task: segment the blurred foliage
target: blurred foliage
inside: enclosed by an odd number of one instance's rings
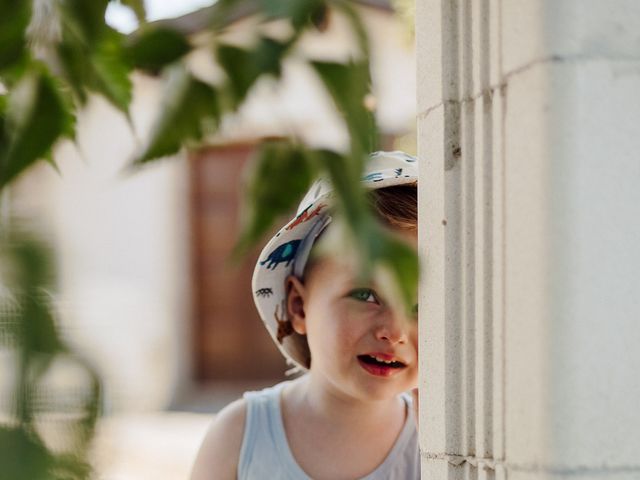
[[[77,480],[90,478],[91,468],[87,460],[87,452],[97,419],[100,402],[100,384],[97,376],[87,363],[71,352],[61,338],[50,299],[53,275],[51,252],[35,236],[13,225],[5,225],[0,240],[0,283],[3,287],[0,298],[0,350],[5,360],[12,357],[14,366],[13,384],[9,396],[8,411],[0,411],[0,477],[15,480],[37,480],[44,479]],[[76,377],[78,387],[66,392],[58,392],[70,397],[57,406],[46,379],[56,374],[55,361],[64,358],[84,374]],[[51,429],[56,432],[55,449],[44,440]],[[8,400],[4,396],[0,398],[3,404]]]
[[[135,32],[127,41],[125,45],[125,53],[129,61],[135,68],[153,73],[157,73],[161,71],[164,66],[172,63],[178,60],[191,50],[191,46],[185,37],[174,30],[167,28],[148,28],[142,27],[139,31]]]
[[[241,235],[235,246],[235,258],[240,257],[245,251],[256,243],[281,215],[288,214],[296,203],[305,194],[315,177],[318,170],[317,165],[308,151],[301,146],[285,140],[271,140],[263,143],[259,153],[248,172],[246,186],[244,190],[245,198],[244,224]],[[275,182],[280,188],[274,189],[271,182]],[[271,179],[269,183],[264,180]]]
[[[218,93],[212,86],[197,79],[192,75],[181,65],[174,65],[168,72],[161,109],[162,113],[155,123],[148,145],[142,154],[138,156],[131,167],[134,168],[141,164],[175,153],[187,142],[200,140],[203,136],[207,122],[211,127],[217,123],[220,117],[218,99]]]
[[[244,226],[234,253],[240,255],[256,244],[280,216],[292,210],[316,175],[326,175],[336,186],[337,214],[342,216],[364,267],[384,266],[393,278],[407,310],[415,303],[418,269],[416,253],[376,223],[368,207],[359,179],[369,152],[378,150],[378,133],[372,103],[368,32],[353,2],[346,0],[219,0],[212,9],[210,53],[225,74],[219,83],[204,82],[189,71],[185,58],[195,48],[183,34],[162,24],[146,24],[143,0],[0,0],[0,164],[0,192],[41,159],[55,165],[52,152],[58,140],[75,138],[75,117],[91,94],[101,95],[128,118],[132,94],[131,74],[135,69],[158,76],[164,84],[163,103],[146,144],[133,158],[129,167],[133,171],[154,160],[177,153],[182,147],[197,146],[206,136],[215,133],[226,117],[234,115],[263,76],[279,80],[287,57],[294,51],[320,79],[345,123],[351,142],[347,152],[311,148],[296,138],[267,140],[260,147],[247,180]],[[54,357],[72,355],[61,342],[50,308],[41,293],[46,284],[46,255],[32,238],[5,236],[3,261],[12,265],[13,278],[6,284],[17,290],[12,294],[18,313],[14,320],[2,319],[2,338],[11,338],[18,355],[14,422],[0,428],[0,472],[16,469],[9,478],[85,478],[89,471],[81,450],[67,455],[55,454],[40,438],[34,426],[33,393]],[[295,46],[306,32],[323,34],[334,13],[346,16],[360,51],[344,63],[301,57]],[[242,11],[257,15],[263,25],[272,20],[285,20],[292,26],[287,38],[274,38],[258,27],[253,45],[240,47],[221,40],[233,17]],[[142,23],[137,32],[126,37],[106,24],[105,11],[110,1],[130,7]],[[91,372],[90,393],[80,412],[79,435],[89,439],[96,417],[99,394],[97,377]]]

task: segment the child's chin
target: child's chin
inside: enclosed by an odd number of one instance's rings
[[[396,397],[404,392],[408,391],[416,387],[411,382],[406,384],[390,385],[383,385],[369,386],[366,390],[365,396],[369,400],[387,400]]]

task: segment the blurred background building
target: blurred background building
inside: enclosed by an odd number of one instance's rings
[[[214,412],[247,389],[259,388],[283,379],[287,366],[266,332],[253,306],[250,281],[258,250],[236,265],[229,258],[239,227],[239,209],[243,170],[263,138],[295,135],[311,145],[344,149],[349,140],[322,84],[300,59],[300,54],[326,60],[345,60],[358,51],[346,17],[332,10],[322,32],[305,34],[296,53],[285,62],[281,81],[260,80],[236,117],[225,120],[219,133],[206,141],[206,146],[152,164],[134,175],[125,170],[136,151],[143,145],[163,99],[160,79],[135,74],[131,122],[101,98],[92,98],[78,119],[77,144],[63,143],[55,153],[60,175],[47,166],[36,167],[12,188],[12,208],[19,213],[38,218],[57,251],[59,280],[58,310],[66,339],[96,366],[104,382],[107,414],[127,418],[126,423],[101,423],[111,434],[101,440],[103,448],[125,448],[122,438],[138,438],[143,443],[170,437],[169,431],[185,439],[182,422],[170,424],[147,421],[137,437],[131,430],[137,419],[166,417],[135,417],[134,413],[173,410]],[[370,34],[374,102],[383,135],[383,148],[415,151],[415,54],[410,29],[393,12],[389,1],[363,0],[354,2]],[[205,28],[217,9],[215,5],[162,23],[188,34],[194,44],[204,46],[211,40]],[[248,11],[226,26],[225,41],[239,45],[252,41],[258,20]],[[190,68],[201,78],[213,82],[222,74],[204,47],[188,57]],[[185,455],[192,455],[204,432],[202,417],[188,417],[198,434],[186,441]],[[276,36],[289,26],[273,21],[269,33]]]
[[[159,79],[136,74],[131,123],[101,98],[93,98],[78,120],[78,145],[62,144],[55,154],[61,175],[46,166],[23,179],[14,190],[14,206],[24,211],[47,211],[46,227],[54,239],[59,256],[60,314],[70,341],[90,358],[103,374],[109,410],[120,411],[178,408],[187,405],[195,392],[217,386],[222,389],[267,384],[283,377],[286,365],[264,329],[253,306],[250,279],[258,251],[236,265],[229,259],[238,229],[242,171],[261,139],[294,134],[312,145],[344,149],[347,138],[322,84],[295,54],[285,64],[281,83],[270,79],[259,82],[237,117],[225,121],[219,134],[209,139],[207,146],[152,165],[130,176],[124,169],[142,143],[161,104],[162,91]],[[395,148],[398,139],[414,150],[412,134],[415,115],[415,64],[413,42],[404,24],[394,16],[389,1],[365,0],[355,2],[371,35],[374,91],[384,148]],[[331,12],[324,31],[308,35],[301,41],[299,53],[321,59],[344,60],[358,51],[346,19],[337,12]],[[162,23],[188,34],[197,46],[211,41],[205,29],[216,10],[214,5]],[[227,29],[224,40],[240,45],[252,40],[258,20],[250,13],[238,17]],[[221,73],[206,48],[192,53],[188,64],[200,78],[215,81]],[[288,25],[274,22],[270,31],[275,36]]]

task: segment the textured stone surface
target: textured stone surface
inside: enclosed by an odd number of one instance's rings
[[[640,58],[640,3],[635,0],[615,0],[604,2],[597,0],[538,0],[523,2],[501,1],[501,13],[503,64],[503,72],[508,73],[533,62],[556,57],[608,58],[623,59]]]
[[[422,260],[422,276],[430,280],[423,283],[420,293],[420,318],[420,363],[422,396],[420,403],[420,423],[429,427],[420,429],[421,449],[430,453],[440,453],[446,450],[446,380],[445,376],[447,358],[446,341],[445,281],[443,277],[445,254],[445,243],[446,227],[441,223],[445,219],[444,202],[444,169],[441,165],[444,155],[444,106],[439,106],[426,117],[418,119],[418,127],[420,172],[419,207],[424,212],[428,212],[419,225],[419,246],[424,254]]]
[[[425,0],[416,2],[416,50],[421,52],[416,66],[417,76],[417,112],[419,116],[428,109],[441,103],[443,98],[442,75],[443,66],[441,53],[442,49],[442,13],[440,0]]]
[[[492,367],[493,371],[492,406],[493,411],[492,436],[493,455],[495,459],[504,459],[505,453],[504,422],[505,384],[504,380],[505,362],[504,346],[505,334],[504,298],[506,285],[504,278],[504,212],[505,207],[503,182],[504,176],[504,164],[502,130],[505,102],[502,94],[498,91],[493,94],[491,101],[493,105],[491,113],[492,130],[491,137],[485,140],[491,145],[493,191],[490,207],[492,211],[492,290],[491,294],[492,310],[493,347]]]
[[[640,225],[637,220],[640,201],[640,161],[640,61],[580,61],[554,65],[552,89],[553,117],[549,125],[553,175],[550,181],[554,206],[552,220],[552,319],[553,333],[550,355],[553,368],[550,372],[552,448],[554,464],[596,467],[602,464],[616,466],[635,465],[639,470],[636,478],[640,478],[640,415],[636,412],[640,399],[640,322],[640,284],[638,280],[640,260]]]
[[[619,470],[615,469],[587,470],[569,470],[558,472],[553,470],[549,471],[544,470],[522,471],[516,468],[511,468],[507,479],[512,480],[637,480],[640,476],[640,471],[635,469],[625,469]]]
[[[428,79],[418,85],[418,97],[433,109],[419,116],[419,154],[430,156],[421,168],[421,250],[429,254],[421,301],[428,305],[422,318],[422,386],[429,398],[422,406],[423,478],[490,478],[515,480],[608,478],[625,480],[640,478],[640,417],[635,409],[640,401],[640,348],[640,284],[637,280],[640,261],[639,186],[640,178],[640,3],[621,0],[614,2],[462,0],[455,2],[436,2],[442,22],[419,40],[431,49],[418,49],[418,70]],[[434,455],[456,454],[461,466],[437,471],[438,462],[450,462]],[[420,87],[430,82],[443,88],[440,100]],[[486,458],[492,459],[496,471],[473,470]],[[426,62],[440,61],[440,67],[425,69]],[[437,221],[441,215],[447,220],[444,231]],[[422,12],[434,1],[424,1]]]
[[[544,37],[547,51],[555,55],[566,56],[577,56],[591,58],[640,58],[640,2],[633,0],[611,0],[604,2],[597,0],[545,0]]]
[[[545,66],[537,66],[512,78],[505,91],[506,113],[504,132],[505,182],[504,242],[505,248],[505,299],[505,440],[507,461],[517,463],[539,463],[544,461],[548,443],[547,420],[549,395],[548,384],[550,367],[548,354],[550,337],[552,333],[549,305],[549,214],[550,210],[550,159],[547,137],[549,91],[548,82],[549,69]]]

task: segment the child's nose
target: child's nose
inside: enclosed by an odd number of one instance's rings
[[[377,339],[390,342],[391,344],[402,343],[406,343],[408,340],[407,320],[399,317],[401,316],[389,312],[376,328],[375,334]]]

